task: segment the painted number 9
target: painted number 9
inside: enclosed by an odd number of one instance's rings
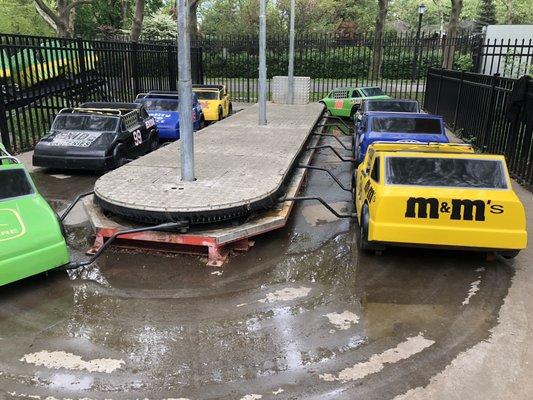
[[[137,146],[139,146],[142,142],[142,135],[140,130],[137,130],[133,132],[134,145]]]

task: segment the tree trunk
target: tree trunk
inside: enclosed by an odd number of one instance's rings
[[[384,35],[385,23],[388,11],[388,0],[378,0],[379,11],[376,20],[375,31],[373,43],[373,50],[370,70],[369,71],[369,79],[372,80],[379,79],[381,72],[381,67],[383,55],[383,39]]]
[[[510,25],[514,23],[513,4],[513,0],[507,0],[506,5],[507,9],[506,16],[506,24],[508,24]]]
[[[459,20],[462,9],[463,4],[463,0],[451,0],[452,5],[448,27],[445,40],[443,55],[443,59],[442,68],[449,69],[453,68],[453,62],[455,50],[455,45],[454,41],[456,40],[457,30]]]
[[[199,0],[190,0],[189,7],[189,29],[191,41],[196,39],[198,35],[198,24],[197,13],[199,2]]]
[[[120,3],[120,25],[119,23],[120,28],[123,28],[124,22],[126,18],[128,11],[128,1],[126,0],[121,0]]]
[[[136,0],[135,5],[135,12],[132,24],[131,32],[130,36],[130,40],[134,42],[138,42],[141,34],[142,26],[144,16],[144,12],[145,0]]]
[[[84,4],[88,4],[93,0],[74,0],[69,3],[65,0],[57,0],[57,11],[52,10],[43,0],[35,0],[35,6],[38,12],[47,23],[55,30],[58,37],[65,38],[71,38],[74,34],[74,28],[75,8],[80,5]]]

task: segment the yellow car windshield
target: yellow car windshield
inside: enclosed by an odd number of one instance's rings
[[[421,186],[496,189],[508,189],[507,180],[501,160],[458,158],[414,157],[386,157],[386,180],[387,184]]]
[[[199,100],[218,100],[218,92],[216,91],[195,91]]]

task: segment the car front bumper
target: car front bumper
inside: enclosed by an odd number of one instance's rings
[[[88,156],[82,156],[66,155],[62,156],[58,155],[36,154],[34,152],[33,159],[33,165],[40,167],[62,169],[85,170],[105,170],[114,168],[115,164],[115,159],[111,156],[102,157]]]

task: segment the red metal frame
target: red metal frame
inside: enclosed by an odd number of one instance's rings
[[[216,238],[199,234],[151,231],[144,232],[121,235],[113,245],[118,247],[155,250],[167,252],[192,254],[208,256],[207,266],[222,267],[227,260],[231,251],[248,251],[253,246],[254,242],[246,237],[232,242],[221,244],[217,242]],[[88,256],[96,253],[106,240],[122,229],[116,228],[98,228],[96,232],[94,244],[87,252]]]

